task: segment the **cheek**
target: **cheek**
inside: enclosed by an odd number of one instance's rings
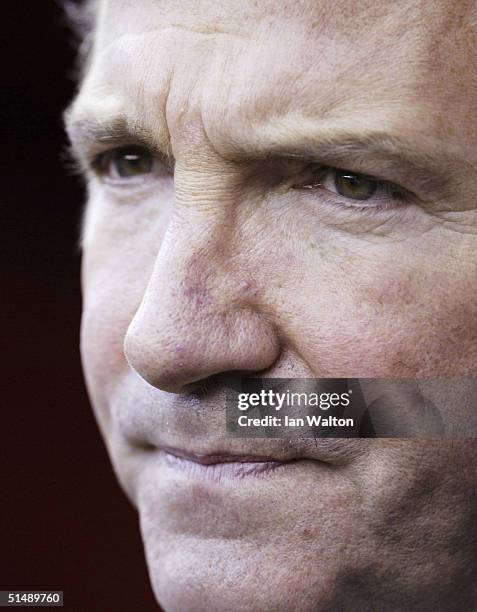
[[[103,427],[109,425],[109,400],[122,377],[128,368],[123,351],[123,342],[126,331],[132,316],[129,309],[117,309],[115,299],[110,299],[105,292],[102,296],[98,296],[89,302],[83,311],[81,326],[81,357],[88,390],[91,398],[93,407]]]
[[[144,294],[159,248],[169,221],[171,205],[170,184],[161,198],[151,198],[140,205],[112,202],[99,193],[93,193],[86,216],[83,260],[82,264],[83,308],[81,330],[81,354],[88,387],[95,406],[105,405],[105,399],[113,390],[119,379],[128,368],[123,351],[124,337]]]
[[[396,267],[385,275],[376,275],[376,279],[365,288],[365,295],[361,292],[363,302],[368,304],[369,309],[373,308],[375,326],[387,339],[386,350],[378,353],[385,362],[391,376],[466,376],[475,374],[475,356],[477,344],[475,325],[477,314],[477,299],[472,289],[473,281],[460,269],[453,269],[448,262],[436,263],[435,267],[422,265],[411,272]]]
[[[84,373],[94,409],[103,423],[109,421],[109,409],[110,401],[120,381],[129,370],[124,354],[123,344],[126,332],[142,299],[147,279],[137,272],[137,266],[133,265],[133,261],[106,253],[102,250],[92,246],[84,253],[83,266],[83,308],[81,326],[81,354]]]
[[[83,311],[81,326],[81,352],[85,371],[89,379],[94,379],[95,385],[107,391],[107,385],[117,381],[125,366],[125,360],[123,352],[123,344],[124,336],[130,321],[129,313],[122,313],[112,306],[113,302],[96,301]]]
[[[380,256],[381,266],[361,258],[358,266],[349,261],[323,260],[300,266],[303,271],[297,273],[295,283],[284,290],[280,302],[287,305],[283,326],[287,334],[316,376],[365,377],[469,376],[475,373],[477,337],[474,326],[477,315],[477,297],[473,293],[471,280],[443,265],[413,267],[412,271],[389,258],[385,263]],[[288,266],[288,278],[295,278],[293,273]]]

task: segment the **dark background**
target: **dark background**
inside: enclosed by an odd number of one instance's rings
[[[79,270],[80,258],[76,245],[83,193],[80,181],[67,173],[60,155],[65,142],[60,115],[74,91],[72,72],[74,53],[73,37],[67,28],[60,6],[54,0],[2,3],[3,49],[1,132],[3,141],[1,157],[3,195],[0,251],[2,298],[1,334],[0,497],[0,589],[64,590],[65,611],[116,611],[157,610],[148,581],[136,515],[116,483],[88,403],[81,374],[78,349],[80,310]]]

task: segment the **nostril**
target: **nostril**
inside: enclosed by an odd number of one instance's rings
[[[185,288],[187,295],[185,301],[182,292],[162,287],[148,290],[131,323],[124,338],[123,349],[125,358],[130,367],[145,381],[152,386],[170,393],[185,394],[195,393],[199,398],[212,391],[215,385],[214,376],[244,371],[248,373],[266,370],[275,361],[280,350],[280,344],[275,329],[266,316],[252,308],[228,308],[224,312],[224,301],[221,297],[215,304],[209,293],[196,284]],[[242,291],[253,290],[253,286],[248,282]],[[204,299],[208,304],[208,308],[204,310]]]
[[[143,452],[147,454],[149,454],[159,449],[158,448],[158,447],[150,442],[142,440],[130,440],[132,439],[128,440],[129,444],[136,449]]]
[[[210,394],[216,389],[220,388],[219,380],[222,375],[212,375],[207,377],[187,384],[183,386],[182,391],[187,397],[190,402],[198,404],[205,397]]]

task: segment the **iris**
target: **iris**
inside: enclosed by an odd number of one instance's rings
[[[366,200],[373,196],[377,189],[377,181],[364,175],[344,171],[336,170],[334,180],[335,188],[339,194],[345,197],[357,200]]]
[[[150,173],[153,167],[153,157],[146,149],[138,146],[131,146],[127,147],[119,148],[111,152],[110,163],[118,177],[127,178],[139,175]]]

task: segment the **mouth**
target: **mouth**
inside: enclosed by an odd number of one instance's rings
[[[134,481],[143,470],[163,468],[170,478],[186,478],[190,480],[223,480],[240,479],[251,484],[259,477],[293,476],[297,469],[312,473],[317,469],[321,472],[329,466],[343,468],[368,454],[370,441],[357,438],[276,438],[228,437],[225,425],[225,391],[218,385],[208,390],[207,397],[165,394],[152,387],[146,388],[138,377],[127,377],[111,399],[110,412],[118,430],[122,456],[129,461],[128,477],[131,481],[130,489],[136,488]]]
[[[249,478],[266,477],[273,475],[278,471],[286,468],[297,462],[297,459],[279,460],[264,456],[232,454],[206,454],[187,452],[176,448],[164,447],[159,450],[160,458],[168,468],[179,471],[191,478],[219,481]]]

